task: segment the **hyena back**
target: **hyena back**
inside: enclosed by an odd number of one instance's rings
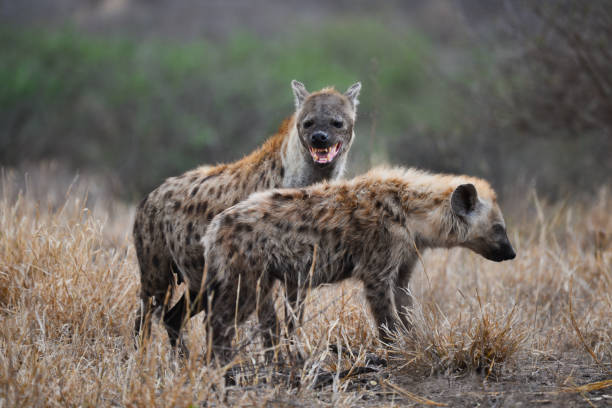
[[[489,259],[499,261],[514,258],[515,254],[506,234],[505,224],[493,190],[485,181],[465,176],[435,175],[412,169],[407,170],[378,168],[352,180],[321,183],[307,188],[276,190],[256,194],[223,212],[214,219],[203,239],[208,271],[207,294],[213,297],[210,312],[215,353],[227,348],[234,329],[234,316],[242,323],[256,308],[258,299],[264,302],[275,280],[285,283],[288,291],[354,278],[363,281],[367,299],[383,340],[388,340],[380,329],[383,324],[394,330],[400,321],[409,324],[398,312],[411,301],[405,290],[419,253],[427,248],[461,246],[469,248]],[[260,325],[264,331],[275,330],[274,321],[260,314]],[[189,281],[198,287],[201,282]]]
[[[354,138],[354,126],[360,84],[356,83],[343,94],[330,87],[310,94],[301,82],[293,81],[292,85],[297,110],[262,147],[236,163],[201,167],[177,177],[171,177],[146,197],[137,208],[133,232],[136,251],[140,269],[142,307],[136,320],[136,335],[140,333],[143,326],[149,327],[144,320],[150,311],[160,311],[167,302],[166,296],[172,291],[175,273],[179,281],[200,282],[204,266],[203,250],[200,240],[214,216],[257,191],[281,187],[301,187],[323,180],[339,178],[343,172],[348,152]],[[170,310],[165,310],[164,321],[172,346],[176,345],[181,325],[187,313],[185,296]],[[189,294],[192,301],[198,292],[191,290]],[[267,306],[269,313],[274,313],[271,301]]]

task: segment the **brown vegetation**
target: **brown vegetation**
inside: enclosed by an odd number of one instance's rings
[[[192,355],[185,361],[174,359],[161,325],[154,323],[152,340],[137,352],[132,335],[134,310],[137,306],[138,274],[129,232],[133,210],[116,204],[88,206],[89,201],[77,184],[64,200],[35,198],[33,191],[15,195],[10,176],[4,178],[0,214],[0,406],[64,406],[68,405],[121,406],[185,406],[207,402],[211,405],[281,405],[458,404],[513,405],[517,402],[580,405],[587,399],[596,406],[610,402],[612,346],[612,219],[609,214],[612,198],[605,189],[589,202],[544,204],[532,193],[524,198],[522,211],[506,209],[510,237],[517,247],[517,260],[500,264],[491,263],[465,250],[434,251],[423,254],[422,269],[415,274],[411,287],[417,303],[409,314],[415,328],[387,348],[376,342],[375,329],[366,312],[361,288],[353,282],[312,291],[307,298],[304,322],[293,337],[278,348],[279,364],[263,367],[261,345],[254,342],[253,324],[242,327],[234,341],[243,348],[231,371],[239,386],[225,385],[224,377],[227,367],[206,366],[205,327],[197,317],[187,326]],[[376,356],[388,359],[387,367],[382,366]]]

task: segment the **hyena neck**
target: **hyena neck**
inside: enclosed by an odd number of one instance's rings
[[[422,221],[421,228],[416,230],[413,234],[414,243],[417,249],[421,250],[431,248],[452,248],[460,245],[453,231],[453,227],[445,222],[432,222],[431,219]]]
[[[449,248],[457,245],[455,241],[453,231],[457,228],[455,219],[444,202],[440,203],[433,203],[432,197],[425,194],[426,198],[418,203],[418,199],[407,199],[402,205],[402,210],[406,216],[407,222],[406,227],[415,247],[419,250],[431,248]]]
[[[312,159],[309,154],[300,141],[296,127],[293,124],[290,128],[288,136],[284,141],[281,151],[282,153],[282,163],[285,171],[282,183],[282,188],[295,188],[307,186],[325,180],[332,180],[341,177],[344,171],[346,160],[346,154],[339,155],[333,163],[323,167],[317,165]]]

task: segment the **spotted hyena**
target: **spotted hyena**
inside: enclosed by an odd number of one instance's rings
[[[344,94],[329,87],[310,94],[300,82],[292,81],[296,112],[285,121],[278,132],[259,149],[235,163],[201,167],[177,177],[171,177],[146,197],[137,208],[133,232],[136,251],[140,267],[142,307],[136,320],[136,335],[145,325],[144,318],[152,311],[160,311],[167,302],[166,297],[173,286],[175,273],[178,282],[193,279],[200,282],[204,264],[203,250],[200,240],[213,217],[225,209],[248,197],[252,192],[281,187],[302,187],[323,180],[340,178],[344,170],[348,152],[354,139],[354,128],[360,83],[353,84]],[[180,328],[186,313],[186,301],[184,295],[172,310],[165,310],[164,322],[172,344],[176,344]],[[190,283],[189,288],[196,288],[197,284]],[[266,307],[274,309],[271,301]],[[195,299],[192,291],[189,298]]]
[[[420,252],[428,248],[461,246],[468,248],[493,261],[513,260],[515,253],[507,237],[505,224],[493,190],[485,180],[465,176],[433,175],[419,170],[376,168],[364,175],[348,181],[325,182],[299,189],[280,189],[254,194],[248,199],[224,211],[213,220],[203,240],[207,265],[206,295],[212,296],[210,315],[215,353],[228,345],[233,333],[235,320],[242,322],[255,310],[259,310],[260,325],[264,331],[276,331],[277,318],[257,306],[258,300],[265,303],[274,281],[278,280],[285,283],[289,292],[355,277],[363,282],[367,299],[383,340],[389,340],[380,328],[384,325],[393,330],[400,321],[406,324],[405,316],[396,313],[411,302],[405,290]],[[188,277],[192,291],[200,287],[199,274]]]

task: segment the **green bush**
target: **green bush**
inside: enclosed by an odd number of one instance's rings
[[[342,90],[358,79],[364,83],[359,130],[368,133],[375,104],[390,106],[396,103],[408,112],[418,112],[422,105],[413,97],[424,93],[422,56],[427,54],[429,47],[426,39],[415,33],[393,30],[371,22],[350,20],[312,32],[308,27],[298,28],[293,34],[274,41],[255,37],[247,33],[237,33],[223,43],[212,43],[204,40],[188,42],[153,40],[139,41],[125,37],[105,37],[82,33],[72,28],[47,31],[6,27],[0,32],[0,46],[3,50],[3,61],[0,67],[0,138],[0,159],[4,164],[15,165],[22,161],[53,157],[67,161],[76,167],[87,167],[117,172],[124,181],[128,191],[147,191],[165,177],[202,163],[235,159],[250,150],[275,131],[283,118],[291,114],[293,105],[289,81],[296,78],[306,83],[311,91],[332,84]],[[377,108],[377,138],[400,133],[405,115],[401,110]],[[360,155],[368,156],[364,147]]]
[[[536,182],[542,191],[551,193],[571,189],[589,189],[610,180],[612,148],[609,89],[612,61],[607,50],[612,38],[602,27],[609,27],[607,14],[596,11],[606,4],[598,0],[587,7],[567,1],[568,10],[529,4],[520,9],[530,15],[516,22],[517,32],[502,36],[491,29],[489,45],[464,39],[444,46],[413,29],[364,19],[338,18],[331,24],[297,26],[273,39],[239,31],[222,41],[187,41],[96,35],[68,27],[47,30],[6,26],[0,27],[0,165],[12,165],[54,157],[72,166],[118,176],[124,196],[135,198],[155,187],[164,178],[200,164],[234,160],[248,152],[273,133],[294,108],[289,82],[298,78],[312,91],[331,84],[342,90],[359,79],[363,84],[351,168],[354,174],[380,161],[486,176],[499,189]],[[532,20],[549,29],[542,35],[528,26]]]

